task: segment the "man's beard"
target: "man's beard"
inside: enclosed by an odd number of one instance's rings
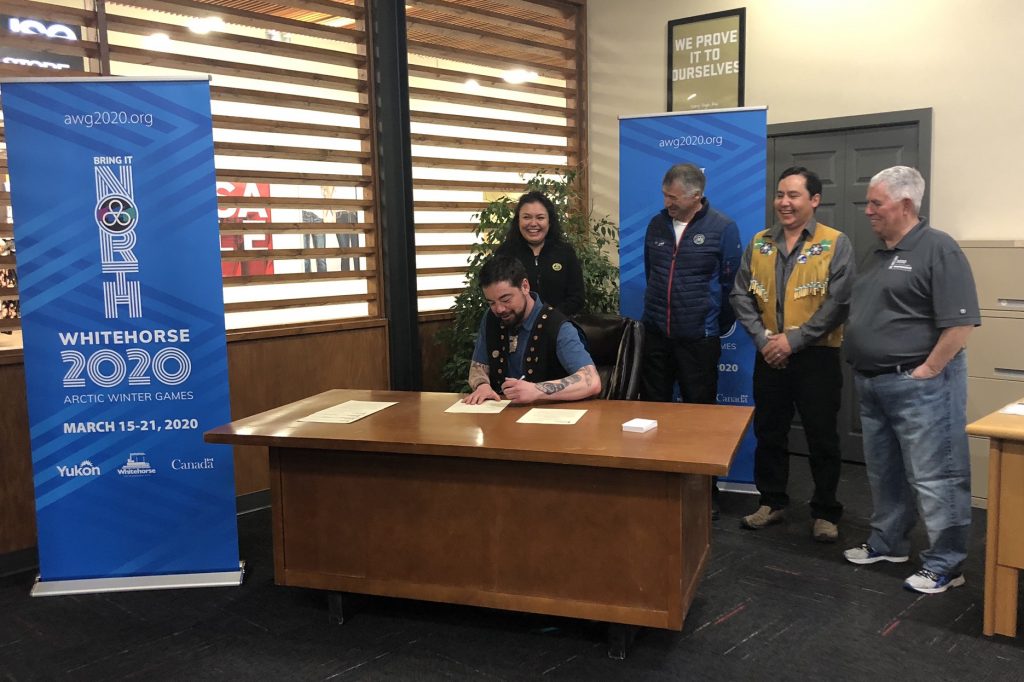
[[[510,318],[502,320],[502,323],[507,327],[511,329],[516,329],[520,327],[525,316],[525,307],[524,310],[515,312]]]

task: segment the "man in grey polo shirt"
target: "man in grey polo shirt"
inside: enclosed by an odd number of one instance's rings
[[[970,522],[970,468],[966,427],[966,340],[973,327],[980,325],[979,307],[971,269],[961,249],[950,236],[931,227],[919,214],[926,184],[919,172],[903,165],[881,171],[870,181],[865,212],[882,244],[867,259],[854,284],[844,346],[859,392],[865,461],[874,505],[868,542],[843,552],[850,563],[905,562],[909,559],[909,535],[920,509],[930,546],[920,553],[922,568],[904,581],[905,589],[935,594],[964,584],[961,567],[966,557]]]

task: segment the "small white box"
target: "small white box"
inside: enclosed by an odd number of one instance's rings
[[[634,418],[622,424],[623,431],[639,433],[644,433],[657,428],[658,424],[656,420],[638,418]]]

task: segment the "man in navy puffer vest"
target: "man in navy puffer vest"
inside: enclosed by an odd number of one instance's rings
[[[665,174],[662,190],[666,207],[650,221],[646,232],[644,257],[646,285],[643,319],[646,329],[642,397],[647,400],[668,401],[672,399],[673,387],[677,382],[683,403],[716,403],[718,364],[721,351],[719,338],[736,321],[728,299],[742,254],[742,246],[737,225],[731,218],[713,209],[703,194],[706,176],[693,164],[676,164]]]
[[[730,217],[713,209],[704,195],[705,175],[696,165],[686,163],[673,165],[664,176],[662,186],[665,208],[650,220],[645,237],[644,259],[646,282],[644,309],[645,343],[641,399],[655,401],[671,401],[676,383],[683,402],[714,404],[717,398],[718,364],[721,352],[720,337],[736,321],[728,299],[743,252],[737,225]]]

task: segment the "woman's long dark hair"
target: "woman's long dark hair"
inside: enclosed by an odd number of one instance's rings
[[[519,227],[519,218],[522,207],[529,203],[539,203],[543,205],[548,214],[549,229],[545,240],[553,243],[564,240],[557,210],[551,200],[541,192],[531,191],[522,195],[519,199],[510,224],[501,245],[510,247],[526,244]]]

